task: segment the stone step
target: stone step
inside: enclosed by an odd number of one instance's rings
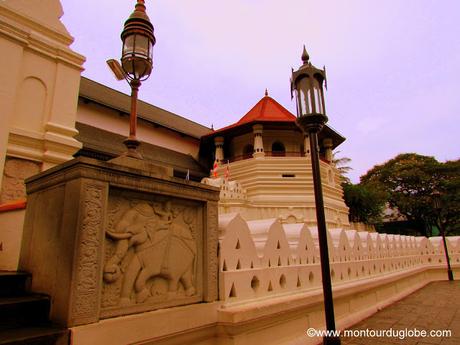
[[[27,289],[31,279],[31,275],[25,272],[7,271],[0,271],[0,297],[11,296],[16,296],[23,295]]]
[[[0,297],[0,330],[29,326],[37,326],[48,325],[49,323],[50,300],[48,296],[40,294],[25,294],[27,295],[20,296]]]
[[[56,326],[49,326],[47,327],[31,327],[12,329],[0,331],[0,345],[70,345],[70,331]]]

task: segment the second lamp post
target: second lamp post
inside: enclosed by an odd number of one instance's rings
[[[440,232],[442,239],[444,250],[447,266],[448,279],[452,281],[454,280],[453,275],[453,274],[450,263],[450,259],[446,241],[445,232],[441,216],[440,215],[442,209],[441,200],[441,193],[438,191],[434,191],[432,195],[433,205],[434,208],[437,214],[437,218]]]
[[[318,234],[319,242],[322,277],[326,326],[329,336],[323,337],[323,344],[340,344],[340,338],[332,335],[336,329],[335,322],[332,291],[328,250],[326,221],[325,217],[319,158],[318,133],[322,128],[328,119],[325,113],[325,108],[323,86],[326,77],[325,70],[316,69],[309,61],[309,56],[304,46],[302,57],[303,65],[296,71],[292,71],[291,86],[291,92],[294,91],[297,105],[297,117],[296,124],[305,134],[309,136],[311,151],[311,161],[313,178]]]

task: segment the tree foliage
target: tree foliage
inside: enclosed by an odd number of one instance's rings
[[[387,198],[387,194],[379,188],[366,185],[345,183],[343,184],[344,198],[345,202],[349,209],[349,220],[352,222],[360,222],[368,224],[374,224],[380,222],[382,218],[382,212]]]
[[[438,162],[435,158],[411,153],[401,154],[381,165],[377,165],[361,177],[360,185],[377,188],[387,193],[390,207],[395,208],[410,221],[422,224],[420,231],[422,235],[430,236],[432,227],[438,224],[439,218],[447,233],[460,233],[458,216],[459,212],[460,174],[460,160],[443,163]],[[433,200],[433,193],[437,189],[442,195],[442,208],[440,213],[434,209]]]
[[[435,220],[440,222],[437,223],[438,229],[441,225],[447,234],[451,234],[460,235],[460,159],[455,161],[449,161],[443,164],[437,169],[434,177],[437,181],[437,191],[439,191],[441,195],[441,209],[438,215],[440,217],[435,217]]]

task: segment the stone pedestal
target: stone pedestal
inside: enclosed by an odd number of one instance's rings
[[[147,166],[141,170],[127,160],[116,162],[103,162],[86,158],[80,158],[65,163],[26,180],[28,201],[19,269],[33,273],[32,290],[49,294],[52,299],[51,319],[68,327],[96,322],[104,318],[153,310],[173,306],[213,301],[217,299],[217,205],[219,190],[213,187],[168,176],[168,169]]]

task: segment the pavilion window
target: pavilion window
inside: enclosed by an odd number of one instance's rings
[[[285,148],[284,144],[278,141],[272,144],[272,156],[285,156]]]
[[[254,157],[253,156],[254,150],[254,146],[250,144],[248,144],[244,146],[243,151],[243,159],[250,158]]]

